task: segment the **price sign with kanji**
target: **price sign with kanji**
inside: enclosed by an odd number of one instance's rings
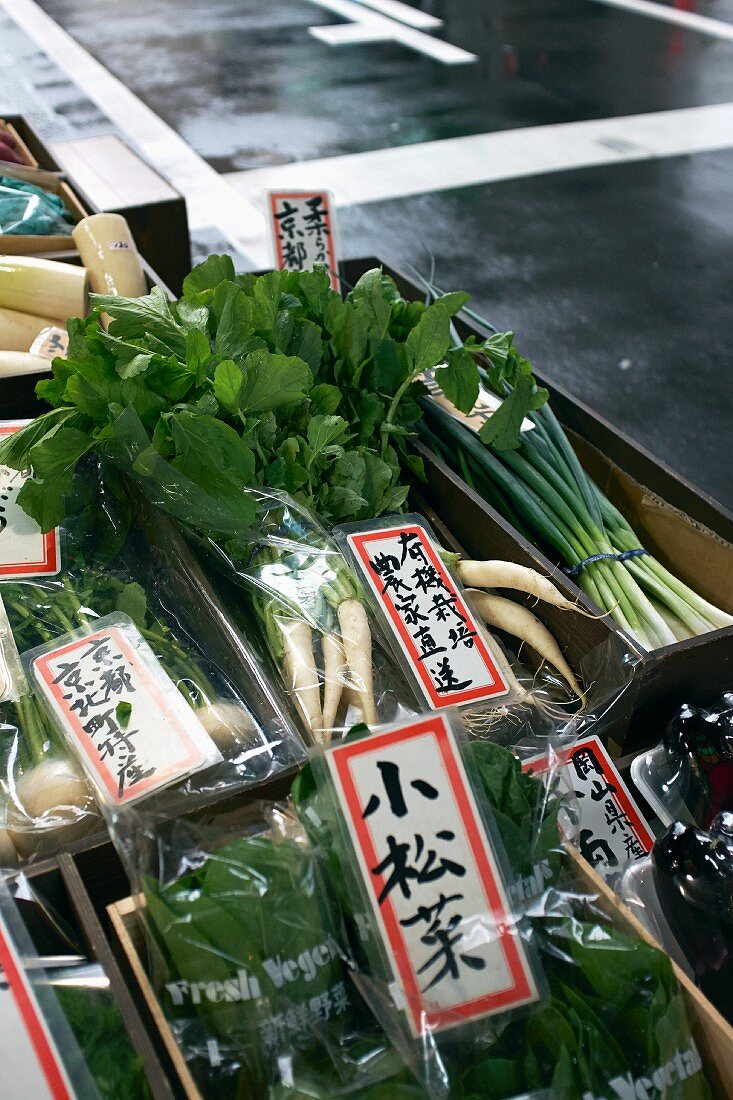
[[[533,1002],[540,996],[525,945],[512,918],[498,855],[480,812],[448,716],[435,714],[393,729],[331,748],[326,754],[329,771],[350,836],[357,864],[390,964],[396,987],[414,1035],[440,1030]]]
[[[328,191],[306,192],[269,192],[270,223],[274,242],[276,265],[287,270],[300,271],[311,269],[315,264],[325,264],[329,270],[332,288],[339,289],[335,215],[333,200]]]
[[[60,546],[58,528],[44,535],[36,522],[27,515],[17,503],[19,493],[31,475],[29,471],[16,471],[0,464],[0,580],[7,580],[56,575],[60,570]],[[0,441],[13,434],[25,425],[28,421],[0,421]]]
[[[559,761],[567,765],[569,776],[579,806],[579,828],[577,840],[581,855],[605,878],[612,881],[628,862],[642,860],[654,845],[654,836],[643,817],[640,810],[598,736],[591,736],[558,753]],[[550,766],[548,756],[539,756],[523,762],[523,770],[542,775]]]
[[[436,550],[428,530],[421,524],[408,519],[392,526],[365,529],[347,534],[347,543],[361,576],[374,596],[383,620],[407,660],[413,678],[429,706],[434,709],[505,698],[514,688],[509,671],[498,652],[490,649],[489,635],[482,629]]]
[[[99,629],[32,657],[30,666],[34,685],[77,753],[104,801],[112,805],[122,805],[149,794],[217,761],[221,755],[131,620],[117,614],[99,622]]]

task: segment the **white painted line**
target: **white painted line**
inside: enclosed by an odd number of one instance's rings
[[[593,166],[637,161],[733,147],[733,102],[713,105],[620,117],[535,127],[449,139],[229,174],[227,178],[253,202],[265,191],[276,186],[280,190],[325,188],[333,193],[338,205],[366,203],[508,179]]]
[[[385,15],[417,29],[428,30],[439,29],[443,24],[443,20],[406,4],[398,0],[356,0],[361,4]]]
[[[365,36],[355,38],[351,36],[339,34],[324,36],[323,31],[328,28],[310,27],[309,32],[312,36],[326,41],[332,45],[340,45],[346,42],[393,41],[442,63],[448,65],[473,63],[478,60],[476,55],[404,24],[377,12],[366,8],[353,0],[307,0],[362,28]]]
[[[600,3],[661,21],[678,25],[690,30],[733,42],[733,24],[691,12],[669,7],[647,0],[593,0],[593,2]]]
[[[264,211],[259,204],[252,202],[205,162],[180,136],[94,58],[31,0],[0,0],[0,5],[15,22],[70,78],[95,105],[108,117],[131,144],[186,198],[189,220],[192,228],[214,227],[257,268],[271,263]]]

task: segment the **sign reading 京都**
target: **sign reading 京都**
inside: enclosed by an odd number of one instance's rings
[[[558,754],[561,762],[566,763],[579,808],[579,827],[577,841],[581,855],[605,878],[612,881],[628,862],[643,859],[654,845],[654,837],[631,794],[597,735],[583,739],[571,748],[563,750]],[[538,756],[523,762],[523,770],[541,775],[548,770],[550,760],[545,756]]]
[[[512,918],[497,854],[482,820],[448,716],[436,713],[389,730],[330,748],[325,756],[349,833],[359,869],[412,1032],[436,1031],[533,1002],[539,995],[525,947]]]
[[[18,495],[31,475],[29,471],[16,471],[0,464],[0,581],[56,575],[60,570],[60,549],[58,528],[44,534],[37,523],[26,514],[17,502]],[[0,421],[0,442],[26,425],[29,421]]]
[[[426,528],[408,520],[391,527],[373,527],[347,534],[347,542],[361,575],[374,595],[383,618],[409,664],[410,669],[427,703],[434,709],[500,699],[508,695],[512,686],[498,654],[491,653],[488,635],[482,630],[436,550]]]
[[[145,796],[221,758],[210,738],[131,620],[118,614],[99,621],[99,629],[42,652],[31,660],[33,684],[79,756],[103,799],[110,805],[120,805]]]
[[[324,264],[328,269],[333,289],[339,289],[335,217],[333,199],[327,190],[311,192],[269,192],[269,215],[274,244],[276,266],[282,269],[301,271],[310,269],[316,264]]]

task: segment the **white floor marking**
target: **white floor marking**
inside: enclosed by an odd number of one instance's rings
[[[439,29],[443,24],[443,20],[406,4],[399,0],[356,0],[361,4],[412,27],[424,30]]]
[[[691,12],[665,6],[652,0],[593,0],[593,2],[601,3],[633,13],[684,27],[684,28],[726,40],[733,41],[733,24],[729,23]]]
[[[330,45],[352,44],[359,42],[392,41],[447,65],[472,63],[478,60],[476,55],[423,32],[405,24],[403,14],[401,23],[380,13],[385,7],[385,0],[376,0],[375,4],[368,0],[358,3],[353,0],[307,0],[355,25],[350,32],[340,25],[335,27],[314,26],[309,28],[309,34]],[[370,8],[380,7],[380,12],[364,7],[368,3]]]
[[[94,58],[31,0],[0,0],[0,5],[16,23],[70,78],[83,92],[114,124],[125,138],[186,198],[189,220],[192,228],[214,227],[256,267],[268,265],[271,259],[263,208],[256,202],[252,202],[205,162],[180,136]]]
[[[592,166],[628,162],[733,147],[733,102],[645,114],[534,127],[448,139],[229,174],[226,178],[253,201],[269,188],[294,189],[329,188],[339,205],[366,203],[508,179]]]

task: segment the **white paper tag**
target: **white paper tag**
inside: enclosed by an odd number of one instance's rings
[[[44,535],[34,520],[29,517],[17,503],[18,494],[30,475],[28,471],[19,472],[0,465],[0,580],[6,580],[55,575],[60,571],[60,546],[58,528]],[[0,440],[17,431],[29,421],[0,421]]]
[[[628,862],[643,859],[653,847],[654,837],[641,812],[603,745],[596,735],[584,739],[571,748],[557,753],[556,758],[567,765],[570,780],[578,800],[579,812],[578,847],[583,856],[603,878],[613,880]],[[523,769],[542,776],[550,766],[547,756],[541,755],[523,762]]]
[[[336,235],[335,205],[329,191],[277,192],[272,191],[268,193],[269,203],[269,217],[275,252],[275,261],[278,268],[296,271],[308,270],[315,264],[325,264],[329,270],[332,288],[339,289]]]
[[[500,699],[513,688],[500,667],[500,658],[492,654],[485,634],[436,551],[428,532],[422,525],[407,521],[388,528],[374,528],[349,534],[346,539],[361,576],[374,594],[383,617],[405,657],[426,701],[432,709]]]
[[[476,403],[470,414],[463,413],[454,406],[443,393],[435,379],[433,371],[426,371],[422,376],[422,380],[428,389],[430,398],[440,405],[456,419],[477,433],[498,409],[502,403],[502,399],[484,388],[480,388]],[[535,426],[526,416],[522,421],[520,428],[521,432],[533,430]]]
[[[56,357],[67,358],[68,344],[69,339],[67,331],[57,326],[49,326],[42,329],[35,338],[30,348],[30,353],[52,361]]]
[[[355,852],[359,868],[396,982],[403,994],[413,1035],[435,1032],[538,1000],[538,990],[522,938],[516,932],[497,855],[483,823],[450,723],[445,715],[435,714],[369,737],[339,745],[326,752],[327,762]]]
[[[131,620],[118,614],[99,621],[99,628],[31,658],[32,683],[53,714],[104,801],[117,807],[145,796],[221,759],[216,747]]]
[[[0,1091],[5,1100],[72,1100],[75,1094],[55,1043],[51,1035],[5,921],[0,914],[0,1060],[3,1066],[3,1083]]]

